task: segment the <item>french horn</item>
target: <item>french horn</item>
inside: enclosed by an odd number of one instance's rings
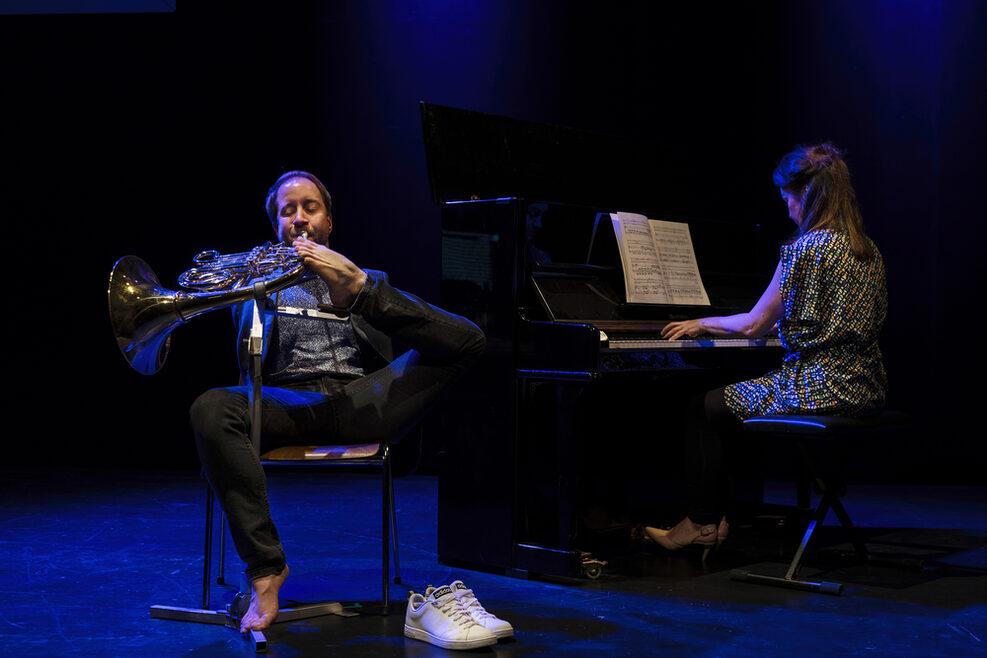
[[[257,293],[256,283],[263,283],[264,294],[274,293],[297,283],[307,274],[304,264],[292,247],[267,243],[248,252],[222,255],[215,251],[204,251],[194,258],[195,265],[179,277],[179,284],[187,290],[175,291],[163,287],[151,267],[139,257],[128,255],[117,260],[110,274],[108,290],[109,315],[118,347],[126,360],[138,373],[149,375],[158,372],[166,360],[170,345],[170,335],[173,330],[198,315],[253,299]]]

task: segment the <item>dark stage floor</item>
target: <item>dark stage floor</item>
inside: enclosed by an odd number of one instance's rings
[[[854,486],[846,506],[867,537],[888,552],[928,559],[924,572],[905,572],[887,568],[825,565],[813,556],[806,574],[825,566],[824,577],[847,585],[843,597],[799,592],[731,581],[730,569],[760,563],[779,565],[792,546],[785,532],[765,524],[733,529],[730,540],[705,568],[697,555],[628,550],[614,555],[613,567],[596,580],[547,582],[448,568],[436,562],[436,479],[416,476],[396,481],[401,567],[406,586],[391,588],[398,603],[390,616],[325,617],[275,626],[267,635],[273,656],[368,655],[435,655],[452,653],[402,636],[405,590],[464,579],[488,608],[515,624],[516,638],[471,653],[507,655],[865,655],[970,656],[984,653],[987,642],[987,497],[983,488]],[[3,472],[2,541],[0,545],[0,645],[7,656],[250,656],[254,648],[236,632],[219,626],[150,619],[151,604],[197,607],[200,595],[204,486],[196,473],[133,470],[105,472],[79,471],[47,473]],[[375,599],[379,593],[379,499],[376,480],[277,473],[271,477],[271,499],[292,570],[282,598],[302,601]],[[790,502],[790,485],[773,483],[767,490],[767,502]],[[826,526],[820,539],[823,546],[842,543],[838,527]],[[230,600],[231,590],[213,586],[213,607]],[[229,547],[229,579],[240,566]],[[463,481],[463,496],[470,496],[469,481]]]

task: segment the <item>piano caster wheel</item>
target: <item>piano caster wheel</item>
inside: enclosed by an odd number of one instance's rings
[[[581,561],[581,569],[584,577],[595,580],[602,574],[602,568],[606,566],[607,562],[593,558],[587,553],[583,553]]]

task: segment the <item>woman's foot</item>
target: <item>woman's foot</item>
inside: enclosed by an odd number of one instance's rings
[[[717,544],[722,544],[728,538],[729,534],[729,524],[727,521],[726,516],[723,516],[720,521],[717,528]]]
[[[705,559],[709,551],[717,545],[718,531],[718,526],[714,524],[703,525],[695,523],[687,517],[674,527],[668,530],[650,527],[645,527],[644,532],[647,537],[667,550],[674,551],[690,546],[696,546],[704,548],[703,559]]]

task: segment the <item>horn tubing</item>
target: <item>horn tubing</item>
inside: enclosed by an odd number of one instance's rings
[[[200,252],[193,260],[197,265],[179,276],[178,281],[183,288],[204,292],[241,287],[258,275],[269,273],[275,269],[297,262],[297,255],[292,247],[281,245],[273,245],[269,242],[250,251],[237,254],[221,255],[214,251]]]
[[[257,252],[270,254],[269,243],[244,254],[230,256],[237,274],[231,276],[240,286],[231,285],[220,289],[199,292],[173,291],[163,287],[149,265],[140,258],[130,255],[120,258],[111,271],[108,288],[108,307],[112,328],[119,348],[126,361],[139,373],[149,375],[158,372],[165,362],[170,344],[170,335],[173,330],[196,316],[254,298],[253,287],[244,285],[249,281],[265,280],[267,293],[273,293],[293,285],[306,275],[305,265],[292,249],[279,246],[274,248],[278,256],[274,262],[249,258]],[[198,268],[191,268],[183,277]]]

